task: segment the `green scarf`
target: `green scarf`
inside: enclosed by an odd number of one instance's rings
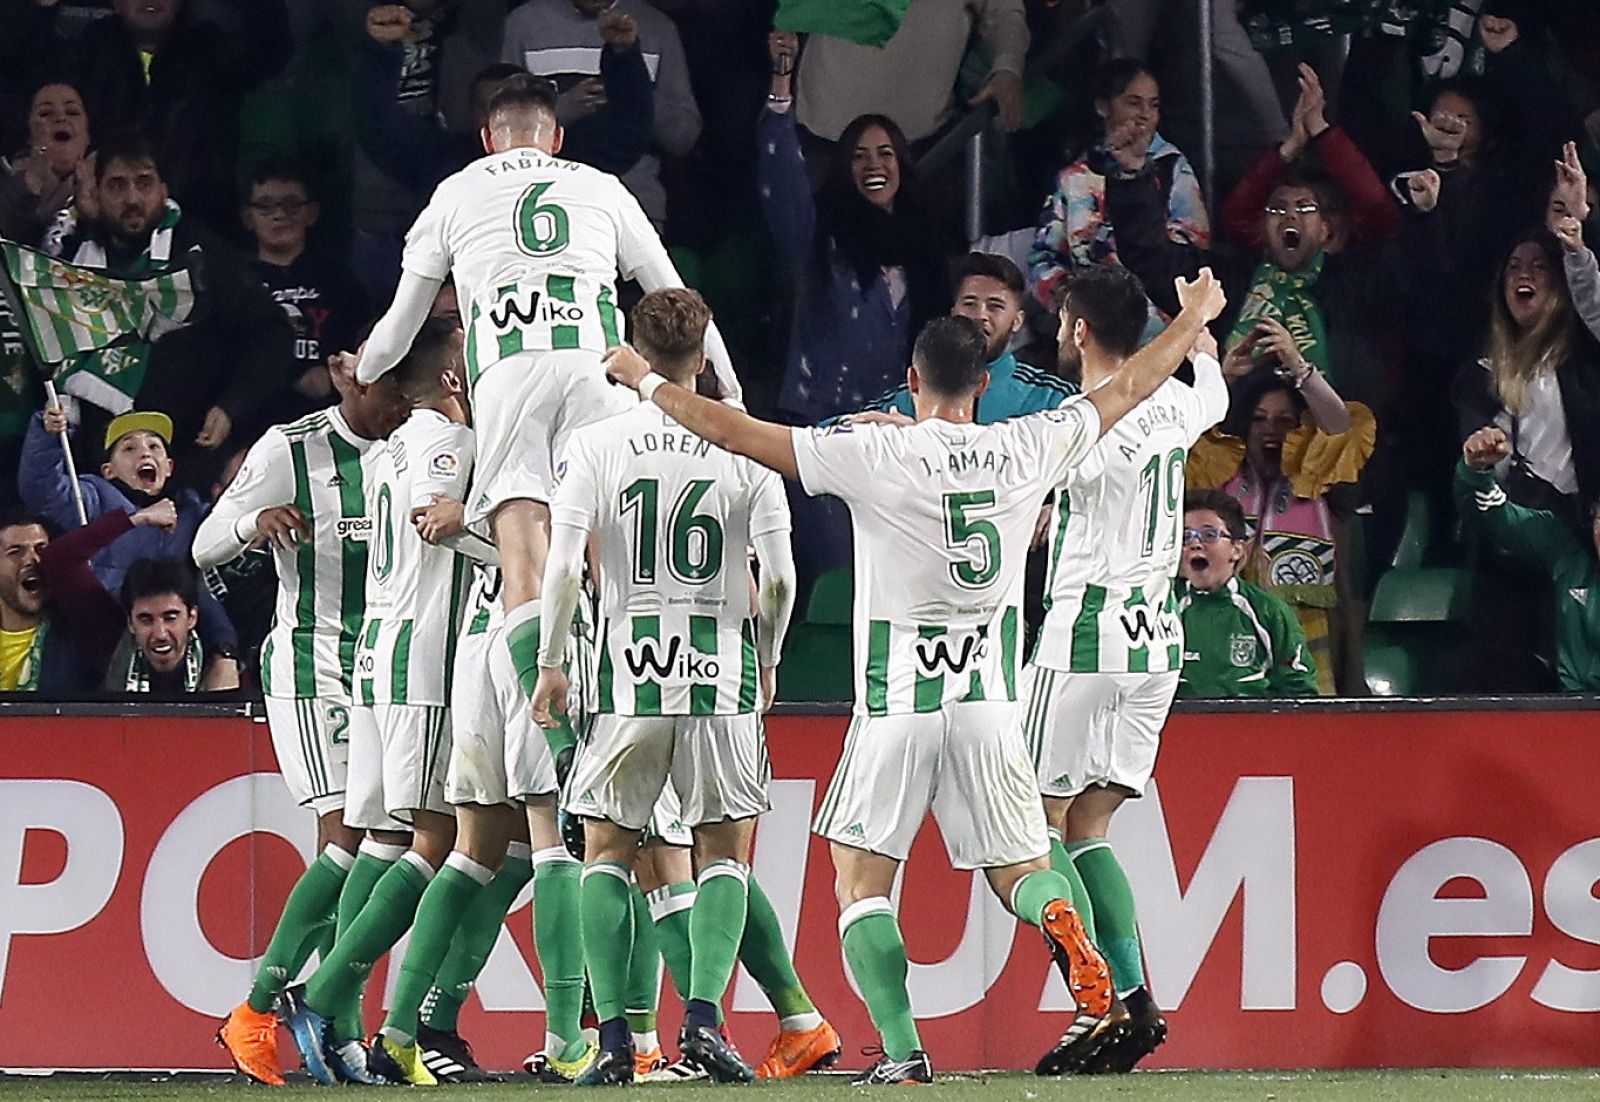
[[[1263,261],[1254,272],[1251,286],[1228,342],[1230,349],[1252,331],[1258,319],[1270,317],[1280,321],[1293,336],[1302,355],[1330,381],[1334,382],[1325,323],[1320,306],[1312,291],[1321,274],[1326,258],[1326,252],[1320,252],[1303,270],[1288,272],[1269,261]]]
[[[43,649],[51,624],[49,618],[39,620],[27,654],[23,662],[15,692],[38,692],[41,674]]]
[[[56,380],[61,389],[116,414],[132,410],[147,374],[152,339],[168,327],[159,327],[148,336],[136,335],[107,347],[85,352],[66,362],[57,369]],[[143,251],[121,275],[130,276],[162,276],[170,270],[174,230],[181,216],[179,205],[169,200]],[[72,262],[82,267],[105,268],[107,261],[104,249],[98,242],[88,241],[79,248]],[[174,320],[180,324],[189,312],[176,305],[179,292],[161,286],[154,293],[170,297],[182,315]]]
[[[108,690],[135,693],[150,693],[152,672],[142,651],[135,645],[131,634],[125,634],[110,662],[105,686]],[[204,664],[202,645],[197,635],[191,632],[186,650],[183,677],[183,692],[188,693],[196,692],[200,685]]]

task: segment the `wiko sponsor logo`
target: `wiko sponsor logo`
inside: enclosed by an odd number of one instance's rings
[[[719,675],[720,665],[715,656],[704,655],[690,649],[681,637],[674,636],[663,646],[659,640],[646,639],[638,641],[624,648],[624,661],[633,678],[638,679],[647,675],[657,680],[678,681],[707,681],[715,679]]]
[[[1176,616],[1145,607],[1119,613],[1119,620],[1130,644],[1137,645],[1144,643],[1173,644],[1182,642],[1181,624]]]
[[[956,675],[966,671],[986,658],[988,651],[987,628],[983,627],[971,634],[959,637],[943,635],[917,641],[914,647],[920,669],[929,676],[938,675],[941,671]]]
[[[576,324],[585,317],[583,308],[575,303],[562,302],[547,298],[537,289],[518,287],[515,291],[503,295],[489,308],[489,319],[496,330],[512,329],[513,320],[518,325],[528,325],[536,323],[559,324]]]

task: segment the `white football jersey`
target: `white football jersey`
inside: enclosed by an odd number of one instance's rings
[[[425,543],[410,522],[412,508],[429,505],[435,494],[459,500],[465,498],[473,457],[473,431],[431,409],[416,409],[382,446],[372,449],[365,460],[367,511],[373,522],[367,559],[365,616],[356,661],[355,700],[361,704],[449,704],[450,673],[471,577],[471,562],[448,548]]]
[[[292,504],[312,528],[310,539],[287,551],[272,547],[278,582],[274,621],[262,651],[261,668],[264,693],[279,698],[349,700],[355,646],[363,618],[370,528],[364,490],[363,457],[380,442],[356,436],[336,407],[314,412],[290,424],[269,428],[250,449],[238,473],[196,534],[197,559],[208,559],[200,565],[215,565],[199,549],[220,546],[240,548],[256,536],[255,518],[263,510]]]
[[[624,318],[616,303],[615,281],[642,268],[673,270],[664,248],[637,201],[616,177],[579,163],[549,156],[531,147],[481,157],[441,183],[407,235],[402,264],[406,271],[440,280],[452,274],[467,328],[464,353],[469,385],[502,358],[523,352],[581,348],[602,352],[624,340]]]
[[[1048,493],[1090,451],[1101,430],[1098,412],[1091,403],[1076,397],[1056,409],[984,426],[928,420],[911,427],[837,425],[792,431],[800,482],[809,494],[835,494],[849,505],[854,526],[854,622],[855,712],[873,716],[937,711],[951,701],[1016,700],[1024,565],[1039,510]]]
[[[758,698],[756,627],[751,604],[747,554],[753,538],[790,529],[790,516],[780,477],[753,462],[722,450],[686,431],[652,403],[578,430],[567,449],[552,507],[552,522],[598,532],[601,568],[594,702],[597,712],[625,715],[727,715],[753,712]]]
[[[1170,378],[1156,392],[1118,422],[1061,485],[1055,499],[1046,590],[1046,617],[1031,661],[1038,666],[1077,672],[1153,673],[1181,670],[1183,631],[1171,590],[1181,554],[1186,455],[1199,436],[1226,413],[1226,390],[1218,386],[1223,408],[1210,408],[1203,391]]]

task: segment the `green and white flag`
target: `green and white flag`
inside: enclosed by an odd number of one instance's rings
[[[117,414],[131,409],[145,377],[150,343],[186,323],[195,305],[193,276],[186,267],[140,275],[120,276],[62,261],[9,241],[0,240],[6,278],[0,281],[11,301],[12,312],[41,363],[57,365],[54,377],[60,389]]]

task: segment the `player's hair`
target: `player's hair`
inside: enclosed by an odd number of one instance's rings
[[[445,318],[429,318],[423,325],[409,351],[392,371],[395,384],[405,398],[418,403],[434,397],[442,391],[441,378],[444,372],[455,365],[458,345],[455,338],[461,333],[458,327]]]
[[[483,67],[472,77],[468,90],[468,107],[476,127],[486,126],[489,113],[489,105],[495,94],[504,83],[528,72],[520,66],[512,63],[496,62]]]
[[[141,599],[169,594],[175,595],[190,609],[197,608],[199,597],[199,585],[196,573],[185,561],[176,558],[140,558],[127,569],[119,594],[124,609],[131,613],[134,603]]]
[[[1215,513],[1221,520],[1230,538],[1240,540],[1246,538],[1248,530],[1242,506],[1236,498],[1219,489],[1186,491],[1184,502],[1184,512],[1207,511]]]
[[[271,182],[277,182],[297,184],[304,190],[309,201],[318,202],[318,194],[310,175],[300,163],[288,157],[271,157],[257,163],[251,172],[246,185],[244,198],[247,203],[255,187]]]
[[[712,317],[710,308],[698,292],[688,288],[664,288],[646,294],[630,313],[630,320],[634,342],[651,365],[660,374],[675,374],[692,365],[697,367],[703,360],[704,337]]]
[[[912,360],[922,384],[929,390],[946,397],[962,397],[976,391],[987,369],[986,344],[981,327],[969,318],[947,316],[932,319],[925,324],[917,336],[913,349]]]
[[[980,277],[993,279],[1001,283],[1020,301],[1025,293],[1026,283],[1022,271],[1008,258],[999,254],[972,252],[967,254],[959,264],[956,273],[956,287],[969,278]]]
[[[526,116],[530,111],[543,114],[553,121],[556,117],[558,95],[555,84],[547,78],[524,72],[508,76],[489,97],[484,112],[485,125],[492,130],[500,126],[509,126],[513,129],[525,130],[529,128]]]
[[[1148,316],[1148,301],[1138,277],[1121,265],[1097,264],[1078,268],[1065,280],[1060,307],[1071,321],[1082,320],[1087,324],[1098,344],[1113,356],[1128,357],[1139,347]]]
[[[37,526],[43,529],[50,535],[54,534],[51,527],[44,517],[36,512],[18,504],[0,512],[0,532],[12,528],[30,526]]]
[[[130,164],[150,163],[155,166],[158,176],[162,175],[161,161],[154,142],[146,136],[136,131],[124,131],[111,134],[95,144],[94,150],[96,157],[95,175],[97,184],[102,181],[114,162]]]

